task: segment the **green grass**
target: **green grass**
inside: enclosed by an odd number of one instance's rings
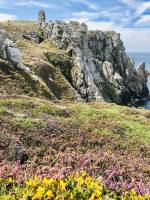
[[[4,107],[10,106],[18,108],[22,108],[24,106],[28,106],[26,105],[30,104],[30,102],[27,97],[27,99],[25,98],[20,99],[22,98],[16,98],[18,99],[0,99],[0,106],[6,106]]]
[[[31,118],[22,119],[20,118],[14,118],[13,120],[12,118],[11,124],[12,122],[12,126],[16,126],[19,125],[24,128],[42,128],[46,126],[46,124],[44,123],[45,122],[39,119]]]
[[[53,106],[55,105],[44,104],[42,103],[40,104],[36,107],[32,109],[31,110],[32,114],[35,116],[42,116],[44,114],[50,115],[54,116],[58,114],[57,113],[59,109],[56,107]]]
[[[142,143],[148,145],[150,142],[150,121],[145,117],[144,113],[148,111],[140,110],[136,110],[136,114],[134,113],[134,109],[130,109],[126,107],[118,106],[114,104],[104,104],[104,106],[100,103],[101,105],[98,109],[96,104],[94,108],[94,106],[89,106],[88,104],[80,103],[82,104],[77,104],[72,106],[73,111],[74,109],[75,114],[74,118],[68,121],[68,123],[75,123],[81,127],[88,130],[89,129],[93,127],[93,131],[99,134],[103,135],[107,135],[111,136],[115,138],[117,134],[119,138],[124,138],[124,142],[131,144],[137,141],[137,143]]]
[[[93,130],[94,132],[104,136],[111,136],[113,134],[111,130],[107,128],[102,128],[100,129],[95,129]]]
[[[6,113],[6,110],[2,107],[0,107],[0,118],[4,117]]]
[[[53,118],[58,121],[62,124],[66,124],[72,127],[77,127],[85,131],[90,132],[94,132],[95,134],[99,134],[103,136],[108,136],[112,137],[116,139],[124,140],[125,145],[130,146],[136,142],[146,145],[150,144],[150,120],[146,117],[149,112],[141,109],[134,109],[126,107],[118,106],[114,104],[100,103],[87,104],[85,103],[68,103],[60,102],[60,105],[54,103],[38,99],[26,98],[20,98],[16,99],[0,99],[0,117],[5,117],[6,110],[10,110],[15,113],[26,114],[26,117],[21,117],[11,116],[11,120],[14,125],[18,124],[23,127],[30,128],[37,128],[45,126],[46,122],[44,117],[47,115]],[[59,113],[63,111],[69,111],[72,115],[66,118]]]
[[[44,114],[52,115],[56,115],[60,108],[59,108],[53,104],[52,103],[48,103],[36,100],[37,99],[32,100],[27,98],[20,98],[16,99],[4,99],[0,100],[0,107],[4,109],[5,108],[7,108],[15,112],[27,112],[31,115],[36,116],[40,116]]]

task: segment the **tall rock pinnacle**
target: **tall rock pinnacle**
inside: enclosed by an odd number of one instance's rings
[[[45,23],[46,19],[45,12],[42,10],[40,10],[38,14],[38,23],[41,28],[44,28],[46,24],[46,21]]]

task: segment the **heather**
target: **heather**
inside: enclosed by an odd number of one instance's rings
[[[138,195],[150,194],[150,150],[149,146],[150,138],[150,112],[141,109],[137,109],[99,102],[89,103],[78,103],[58,101],[48,101],[36,98],[23,97],[14,97],[0,98],[0,172],[1,184],[5,184],[5,180],[12,179],[14,184],[10,191],[18,191],[15,187],[21,187],[20,192],[27,189],[24,185],[26,181],[32,179],[36,176],[41,178],[45,178],[57,180],[64,180],[68,177],[79,172],[85,172],[93,179],[105,187],[109,192],[118,195],[123,195],[127,192],[133,191]],[[139,196],[134,199],[140,199]],[[9,193],[5,191],[4,194]]]

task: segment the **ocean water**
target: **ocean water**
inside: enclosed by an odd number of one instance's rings
[[[128,51],[127,55],[128,53],[128,56],[133,58],[135,62],[135,66],[137,67],[138,66],[142,63],[145,62],[146,64],[146,68],[150,73],[150,52],[148,53],[132,53],[134,52],[130,53]],[[141,105],[143,108],[148,109],[150,110],[150,99],[149,101],[143,102]],[[150,91],[150,78],[149,76],[148,85]]]

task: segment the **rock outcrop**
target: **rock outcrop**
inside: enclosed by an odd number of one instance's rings
[[[114,32],[88,31],[88,27],[84,24],[80,24],[74,21],[67,23],[59,21],[54,22],[50,21],[44,29],[45,37],[52,41],[58,48],[66,50],[68,56],[72,57],[74,61],[74,65],[71,70],[70,76],[73,82],[71,83],[81,96],[88,101],[95,100],[105,100],[110,102],[114,102],[122,104],[127,104],[143,98],[149,96],[149,92],[147,86],[147,73],[144,66],[143,66],[136,70],[134,66],[134,62],[126,55],[122,40],[120,39],[120,35]]]
[[[38,92],[36,93],[38,93],[51,99],[55,99],[55,97],[51,92],[47,86],[41,79],[41,78],[36,75],[30,68],[24,64],[23,63],[23,57],[21,52],[14,41],[12,40],[12,36],[7,32],[4,29],[0,28],[0,69],[4,70],[5,71],[9,71],[10,66],[13,67],[13,71],[16,70],[24,77],[26,81],[26,85],[28,85],[30,81],[30,83],[32,88]],[[0,89],[0,95],[1,93],[1,87]],[[2,94],[5,93],[3,90]],[[3,61],[8,61],[6,62]],[[2,68],[7,68],[5,69]],[[10,89],[11,91],[11,88]]]
[[[4,29],[0,28],[0,57],[6,60],[10,60],[9,61],[15,64],[20,63],[22,63],[22,55],[20,51],[17,47],[15,43],[11,40],[11,37]]]
[[[72,21],[68,23],[60,21],[51,21],[48,23],[45,22],[45,16],[42,10],[39,14],[39,20],[36,29],[31,31],[22,33],[23,39],[39,46],[35,51],[35,56],[33,55],[34,49],[34,44],[32,51],[28,43],[24,48],[24,49],[28,48],[28,59],[26,60],[32,60],[32,65],[30,61],[26,66],[22,57],[27,56],[27,54],[22,55],[16,45],[12,40],[10,35],[3,29],[0,29],[0,58],[8,60],[20,70],[29,76],[36,83],[42,83],[43,87],[46,88],[47,93],[51,93],[52,99],[61,99],[62,94],[64,89],[67,95],[72,93],[74,97],[69,98],[72,99],[82,99],[88,101],[99,100],[118,103],[119,104],[132,104],[143,99],[148,97],[149,93],[147,85],[147,80],[148,74],[145,69],[145,64],[141,65],[138,70],[135,68],[133,60],[126,55],[124,46],[119,34],[115,32],[89,31],[86,24],[80,24],[77,22]],[[45,47],[40,45],[46,40],[49,47],[51,44],[56,47],[51,49],[61,50],[61,53],[54,53],[50,52],[46,45],[46,50],[41,51],[40,49]],[[58,74],[62,84],[63,82],[63,86],[59,87],[60,82],[55,80],[58,76],[54,76],[54,71]],[[60,92],[56,92],[57,88],[59,88]]]
[[[26,95],[56,100],[64,99],[65,100],[83,100],[75,89],[71,85],[62,73],[60,68],[58,65],[71,67],[73,62],[69,60],[69,57],[62,52],[54,46],[50,45],[49,42],[45,41],[41,44],[37,44],[36,37],[34,41],[32,36],[31,38],[31,42],[29,38],[22,38],[22,34],[26,33],[26,30],[30,30],[29,32],[36,29],[33,29],[34,24],[30,24],[22,22],[18,24],[18,22],[14,22],[12,23],[7,23],[1,24],[2,28],[0,30],[0,95]],[[57,64],[57,68],[49,62],[47,55],[50,55],[51,60],[54,60]],[[11,34],[7,34],[9,30]],[[3,29],[5,27],[7,31]]]

